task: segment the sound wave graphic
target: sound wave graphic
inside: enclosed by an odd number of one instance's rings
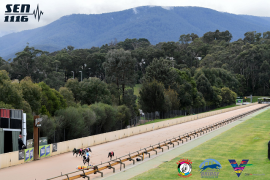
[[[41,15],[43,15],[43,13],[41,10],[39,13],[39,5],[37,5],[37,9],[33,11],[33,14],[36,20],[36,16],[38,16],[38,22],[40,19]]]

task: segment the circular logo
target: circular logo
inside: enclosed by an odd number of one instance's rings
[[[178,163],[178,168],[179,176],[185,176],[185,177],[187,176],[188,177],[192,175],[190,174],[192,169],[192,166],[190,161],[186,160],[182,161]]]

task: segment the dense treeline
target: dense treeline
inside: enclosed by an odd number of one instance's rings
[[[195,34],[181,35],[178,42],[162,42],[152,46],[147,39],[127,39],[121,42],[113,41],[100,47],[93,47],[89,49],[75,49],[69,46],[60,51],[49,53],[27,46],[22,52],[18,52],[13,60],[6,61],[0,58],[0,107],[23,109],[27,114],[28,120],[32,121],[34,113],[44,115],[44,125],[41,132],[52,140],[55,131],[62,132],[56,135],[56,140],[70,139],[114,130],[123,128],[130,124],[129,120],[137,116],[139,108],[146,112],[152,112],[157,111],[166,112],[171,110],[197,108],[204,107],[210,105],[220,106],[234,102],[237,96],[250,95],[270,95],[269,87],[270,59],[270,32],[261,33],[251,32],[245,33],[245,38],[231,43],[232,35],[229,31],[222,32],[218,31],[208,32],[201,37]],[[139,97],[135,97],[133,88],[138,83],[142,84]],[[31,128],[29,124],[29,135]]]

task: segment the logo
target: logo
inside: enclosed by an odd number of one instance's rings
[[[43,146],[40,150],[40,157],[42,157],[45,153],[45,146]]]
[[[220,163],[217,160],[213,159],[206,159],[205,161],[200,164],[199,169],[200,167],[201,178],[218,178],[219,172],[220,169],[222,168]]]
[[[244,159],[242,160],[240,165],[238,167],[238,165],[235,160],[236,159],[229,159],[229,161],[237,176],[240,177],[241,173],[242,173],[246,166],[250,166],[253,164],[247,164],[249,160],[250,159]]]
[[[29,150],[27,150],[26,153],[25,161],[27,161],[29,158]]]
[[[186,178],[191,176],[192,164],[191,166],[192,162],[190,160],[186,159],[179,159],[181,160],[177,162],[178,166],[178,170],[179,174],[177,174],[181,177],[182,177]]]
[[[34,158],[33,157],[33,149],[31,149],[30,154],[30,159]]]
[[[50,154],[50,145],[46,147],[46,157],[49,153]]]
[[[30,4],[7,4],[6,7],[5,15],[5,19],[4,22],[28,22],[28,16],[30,15],[34,15],[35,19],[38,17],[38,21],[39,21],[41,16],[45,12],[39,11],[39,5],[37,5],[37,9],[32,12],[34,13],[30,13]]]

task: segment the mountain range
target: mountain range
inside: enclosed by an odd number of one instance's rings
[[[45,26],[30,30],[13,33],[0,37],[0,56],[6,60],[15,57],[15,53],[23,50],[27,43],[37,49],[45,50],[51,52],[62,49],[69,45],[73,46],[77,49],[84,48],[90,48],[93,46],[100,46],[110,42],[116,38],[119,42],[129,38],[146,38],[153,44],[170,41],[178,41],[181,35],[194,33],[200,36],[209,31],[213,31],[217,30],[223,31],[228,30],[232,33],[233,37],[232,41],[236,40],[240,38],[244,38],[244,33],[251,31],[263,32],[270,31],[270,17],[261,17],[245,15],[237,15],[199,7],[170,7],[165,9],[161,7],[157,6],[152,7],[148,6],[145,6],[121,11],[101,14],[75,14],[64,16],[57,20]]]

